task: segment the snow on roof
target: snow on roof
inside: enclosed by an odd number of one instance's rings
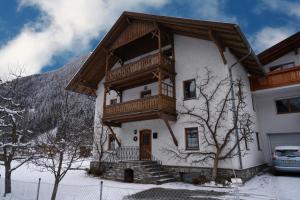
[[[274,149],[277,150],[300,150],[300,146],[278,146]]]

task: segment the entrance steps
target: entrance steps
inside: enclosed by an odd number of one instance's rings
[[[136,160],[138,161],[122,161],[115,163],[113,163],[109,169],[105,172],[104,178],[112,180],[122,181],[127,180],[125,176],[125,169],[129,169],[133,170],[133,182],[140,183],[162,184],[164,183],[177,181],[176,180],[172,174],[167,170],[162,167],[158,162],[154,161],[142,161]]]

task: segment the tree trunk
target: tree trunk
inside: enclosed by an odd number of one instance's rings
[[[217,177],[218,167],[219,159],[217,155],[214,159],[213,167],[212,176],[213,181],[215,181]]]
[[[56,198],[57,193],[58,189],[59,182],[59,178],[55,178],[55,181],[52,193],[51,198],[51,200],[55,200]]]
[[[5,194],[10,193],[11,193],[11,170],[10,172],[11,168],[11,164],[10,162],[6,162],[5,165]]]

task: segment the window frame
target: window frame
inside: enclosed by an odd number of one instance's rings
[[[192,79],[184,80],[183,83],[183,100],[190,100],[198,98],[197,97],[197,91],[196,87],[197,89],[196,83],[196,79],[194,78]],[[185,83],[187,83],[188,82],[195,82],[195,97],[186,97],[185,88]]]
[[[300,109],[297,111],[292,111],[291,109],[291,105],[290,101],[293,99],[299,99],[300,102],[300,96],[295,96],[297,97],[292,97],[286,98],[276,99],[274,100],[276,111],[277,114],[279,115],[284,114],[299,113],[300,113]],[[285,101],[283,100],[287,100],[288,104],[288,111],[286,112],[278,112],[277,101]]]
[[[257,147],[258,151],[262,151],[261,145],[260,144],[260,140],[259,136],[260,136],[259,132],[255,132],[256,138]]]
[[[198,127],[188,127],[184,129],[185,135],[185,149],[188,150],[198,150],[200,149],[200,145],[199,136]],[[198,142],[198,147],[188,147],[188,130],[192,130],[190,129],[195,129],[197,130]]]

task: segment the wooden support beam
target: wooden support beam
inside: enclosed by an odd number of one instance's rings
[[[107,126],[109,129],[114,138],[117,142],[119,147],[121,146],[121,144],[113,130],[108,124]]]
[[[98,86],[97,88],[97,84],[91,83],[87,81],[81,79],[79,82],[79,85],[81,85],[85,87],[90,88],[94,90],[97,90]]]
[[[170,133],[172,138],[175,145],[178,146],[178,142],[173,132],[173,130],[172,130],[170,125],[167,119],[163,117],[163,119]]]
[[[227,64],[227,62],[226,58],[224,54],[225,48],[221,42],[213,31],[212,29],[209,29],[208,33],[209,37],[216,45],[222,58],[224,64]]]

